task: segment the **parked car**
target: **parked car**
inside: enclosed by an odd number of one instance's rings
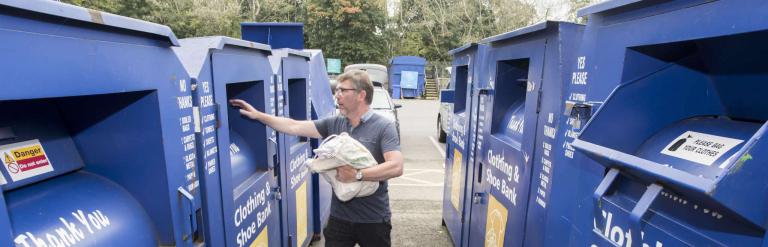
[[[361,70],[368,72],[370,80],[375,87],[381,87],[385,90],[389,88],[388,80],[387,67],[383,65],[377,64],[353,64],[345,67],[343,72],[347,72],[354,69]]]
[[[396,125],[398,136],[400,135],[399,121],[397,111],[402,105],[394,103],[391,98],[388,92],[384,89],[380,87],[374,87],[374,91],[373,98],[371,105],[371,109],[385,117],[390,119],[394,121]]]
[[[441,91],[439,98],[440,103],[440,107],[437,119],[437,132],[438,142],[445,143],[447,139],[447,133],[450,133],[451,123],[451,118],[453,111],[453,94],[454,86],[451,80],[447,86],[443,89]],[[449,76],[451,72],[451,67],[445,67],[446,71],[447,69]]]
[[[396,125],[398,136],[400,135],[399,120],[397,110],[402,107],[402,105],[394,103],[391,98],[388,92],[384,89],[380,87],[374,87],[374,92],[372,102],[370,106],[374,112],[394,121]],[[335,114],[339,114],[338,108]]]

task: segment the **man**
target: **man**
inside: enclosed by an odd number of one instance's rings
[[[394,122],[373,112],[370,108],[373,96],[373,86],[366,71],[354,70],[341,74],[337,79],[338,83],[335,93],[340,115],[314,121],[301,121],[270,115],[260,112],[244,101],[237,99],[230,100],[230,104],[239,108],[242,115],[260,121],[278,131],[292,135],[314,138],[324,138],[331,135],[345,132],[365,146],[380,165],[358,170],[348,165],[337,168],[337,179],[342,182],[365,181],[379,181],[380,185],[377,191],[370,196],[354,198],[344,203],[332,195],[331,212],[329,222],[323,232],[327,246],[353,246],[358,243],[362,246],[391,246],[391,213],[389,204],[387,180],[403,174],[403,157],[400,151],[399,138]]]

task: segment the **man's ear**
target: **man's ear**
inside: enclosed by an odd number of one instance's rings
[[[359,99],[363,101],[365,101],[367,94],[368,93],[364,90],[361,90],[359,94],[358,95]]]

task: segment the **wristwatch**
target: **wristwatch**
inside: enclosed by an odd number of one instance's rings
[[[358,169],[356,173],[355,178],[358,181],[362,181],[363,177],[363,175],[362,170],[360,170]]]

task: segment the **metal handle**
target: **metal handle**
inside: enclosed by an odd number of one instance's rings
[[[189,213],[188,217],[185,217],[185,221],[189,220],[189,222],[185,222],[185,230],[189,231],[182,234],[182,239],[185,240],[189,239],[193,233],[197,231],[197,223],[195,217],[195,212],[194,197],[192,194],[182,187],[178,187],[177,191],[178,191],[181,196],[181,200],[186,200],[189,207]]]
[[[474,193],[472,199],[473,204],[481,204],[483,202],[483,198],[485,194],[486,193],[478,192],[476,193]]]
[[[648,211],[650,207],[663,189],[663,186],[656,183],[654,183],[647,186],[646,190],[630,213],[630,227],[637,230],[632,231],[632,239],[642,240],[640,232],[643,227],[643,223],[642,218]],[[602,199],[607,192],[617,179],[620,172],[617,168],[611,168],[598,186],[593,195],[596,206],[597,204],[595,215],[601,215]]]
[[[276,138],[268,138],[268,141],[271,142],[272,146],[272,149],[268,151],[272,151],[274,152],[272,155],[272,161],[273,161],[269,166],[268,168],[271,170],[275,169],[274,168],[278,163],[277,154],[278,150]]]
[[[276,200],[282,200],[282,195],[279,186],[272,188],[273,199]]]

